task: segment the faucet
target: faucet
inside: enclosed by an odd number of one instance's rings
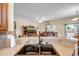
[[[40,31],[39,33],[39,42],[40,46],[42,41],[43,43],[43,39],[40,38]]]
[[[39,44],[42,44],[43,40],[41,39],[39,39]]]

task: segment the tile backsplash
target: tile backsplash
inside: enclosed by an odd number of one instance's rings
[[[9,44],[5,44],[8,43],[7,36],[7,35],[3,33],[0,33],[0,48],[3,48],[7,46]]]

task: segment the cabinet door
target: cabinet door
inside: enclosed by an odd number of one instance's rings
[[[1,25],[1,3],[0,5],[0,27]]]
[[[7,18],[8,14],[7,15],[8,9],[8,4],[6,3],[0,3],[0,32],[6,32],[8,27],[8,22]]]

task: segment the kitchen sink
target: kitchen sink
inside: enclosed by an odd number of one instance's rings
[[[28,53],[34,52],[39,54],[37,55],[41,55],[43,51],[44,52],[50,52],[52,56],[53,55],[59,56],[59,54],[55,51],[54,47],[50,44],[28,44],[24,46],[17,54],[18,55],[28,55]],[[33,54],[32,53],[32,55],[33,55]]]

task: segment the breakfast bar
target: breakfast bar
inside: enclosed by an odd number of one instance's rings
[[[22,38],[24,37],[16,39],[17,41],[16,42],[16,46],[13,48],[7,47],[9,48],[4,48],[0,49],[0,56],[15,56],[26,44],[26,43],[30,40],[26,38],[28,37]],[[54,40],[52,42],[52,46],[54,47],[55,51],[56,52],[61,56],[72,56],[74,49],[74,44],[70,45],[66,45],[68,46],[62,44],[66,42],[63,41],[63,43],[59,43]],[[33,38],[33,37],[32,36],[32,38]],[[45,37],[44,36],[44,38],[45,38]],[[31,38],[30,37],[30,39],[31,39]],[[56,39],[56,38],[55,37],[55,39]]]

